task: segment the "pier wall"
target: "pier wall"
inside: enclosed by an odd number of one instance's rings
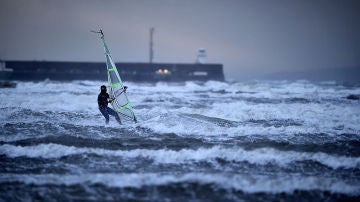
[[[116,63],[117,68],[122,79],[126,81],[143,81],[147,82],[156,81],[174,81],[201,80],[199,81],[213,80],[224,81],[223,64],[197,64],[175,63],[121,63]],[[14,70],[10,79],[15,80],[42,80],[46,79],[63,81],[64,80],[107,80],[106,64],[99,62],[65,62],[43,61],[6,61],[6,67]]]

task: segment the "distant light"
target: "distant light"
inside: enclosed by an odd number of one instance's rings
[[[171,71],[165,68],[163,69],[160,68],[154,72],[158,75],[171,75]]]

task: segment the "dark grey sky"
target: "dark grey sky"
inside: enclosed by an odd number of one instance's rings
[[[115,61],[132,62],[148,62],[148,53],[149,27],[155,27],[155,62],[194,62],[199,47],[207,49],[208,62],[224,64],[226,78],[255,78],[278,73],[306,72],[312,74],[315,70],[320,73],[335,68],[342,68],[344,72],[352,68],[360,68],[360,0],[248,0],[150,0],[103,1],[81,0],[72,1],[40,0],[0,0],[0,58],[7,60],[39,60],[104,61],[101,44],[97,36],[89,32],[90,29],[103,29]]]

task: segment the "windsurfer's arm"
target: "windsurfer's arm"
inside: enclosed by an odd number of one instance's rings
[[[98,106],[102,105],[101,104],[101,101],[100,96],[99,94],[97,101],[98,102]]]
[[[116,99],[117,98],[111,97],[109,96],[107,99],[108,102],[110,103]],[[128,87],[127,86],[123,86],[123,90],[121,91],[119,95],[125,92],[126,92],[126,90]]]
[[[110,103],[116,99],[114,98],[109,96],[107,100],[109,101],[107,102],[111,102]]]

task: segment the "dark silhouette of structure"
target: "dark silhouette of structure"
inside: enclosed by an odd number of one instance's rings
[[[128,81],[142,81],[146,82],[167,81],[178,81],[197,80],[202,81],[213,80],[224,81],[223,64],[195,64],[173,63],[116,63],[119,73],[123,80]],[[44,61],[6,61],[6,66],[14,70],[10,80],[42,80],[46,79],[55,80],[107,80],[106,65],[104,62],[66,62]]]

